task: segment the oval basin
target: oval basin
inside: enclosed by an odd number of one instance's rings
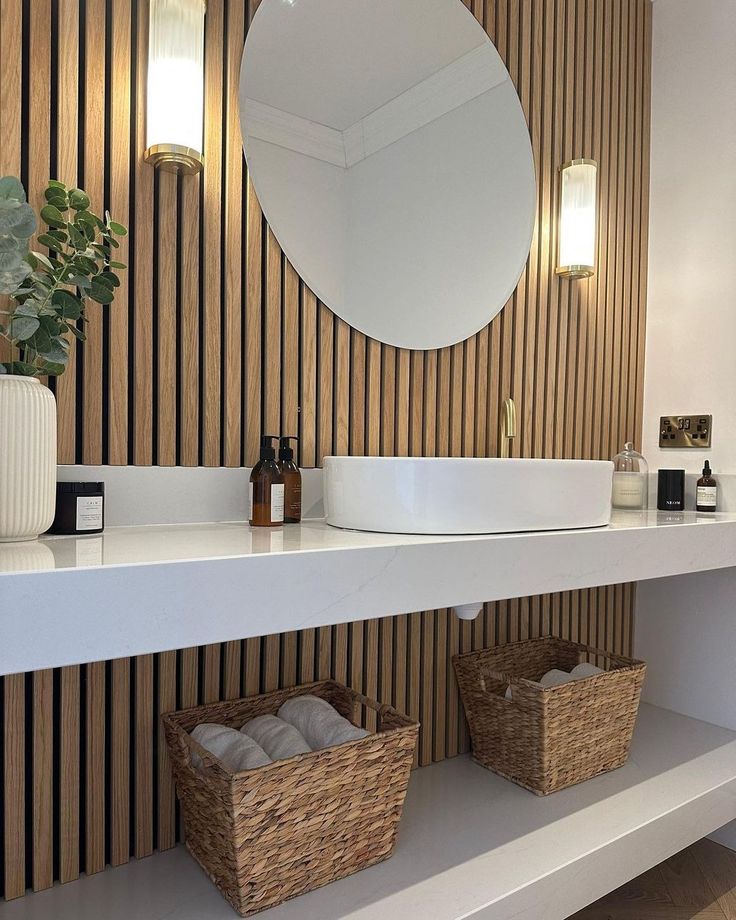
[[[327,522],[336,527],[366,531],[417,534],[478,534],[567,529],[604,526],[610,522],[613,465],[610,461],[478,458],[327,457],[324,461],[324,496]]]

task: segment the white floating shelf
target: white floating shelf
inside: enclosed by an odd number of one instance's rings
[[[736,733],[644,704],[641,709],[630,760],[622,769],[542,799],[492,774],[464,756],[413,772],[396,852],[390,860],[259,915],[265,920],[458,920],[560,920],[736,817]],[[132,920],[231,920],[236,916],[183,847],[4,905],[2,920]]]
[[[598,529],[472,536],[412,536],[341,531],[315,520],[277,530],[253,530],[243,523],[172,525],[110,528],[100,536],[46,538],[31,543],[0,544],[0,675],[187,647],[416,611],[697,572],[736,566],[736,514],[617,512],[610,526]]]

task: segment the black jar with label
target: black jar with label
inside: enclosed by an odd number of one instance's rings
[[[54,521],[48,532],[52,534],[79,535],[101,533],[104,528],[104,482],[58,482],[56,494],[56,511]]]

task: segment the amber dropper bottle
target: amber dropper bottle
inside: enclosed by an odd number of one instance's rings
[[[717,509],[717,496],[718,490],[717,481],[712,474],[709,461],[705,460],[701,478],[698,480],[696,488],[696,510],[699,512],[715,512]]]
[[[277,436],[266,435],[261,438],[260,459],[251,472],[249,488],[250,509],[249,516],[250,525],[256,527],[271,527],[282,526],[284,519],[284,480],[275,459],[276,453],[271,442],[278,440]]]
[[[284,523],[300,523],[302,513],[302,478],[298,467],[294,460],[294,451],[289,445],[289,441],[299,441],[296,436],[281,436],[279,444],[278,465],[284,480],[285,494]]]

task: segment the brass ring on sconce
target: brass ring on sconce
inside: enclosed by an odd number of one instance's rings
[[[144,154],[144,159],[154,167],[159,167],[167,171],[174,172],[186,175],[199,173],[203,168],[204,162],[203,156],[197,151],[192,148],[174,144],[157,144],[148,148]]]
[[[593,268],[591,266],[583,265],[569,265],[571,266],[559,267],[554,270],[557,275],[573,279],[578,279],[590,277],[595,273]]]

